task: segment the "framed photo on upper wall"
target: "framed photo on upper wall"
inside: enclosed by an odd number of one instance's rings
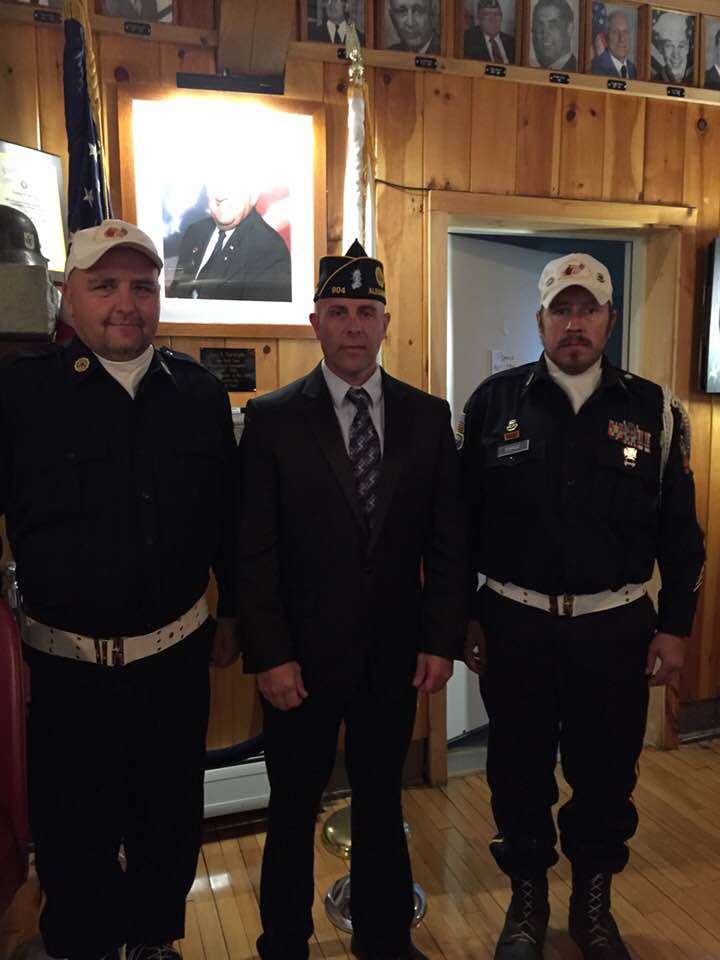
[[[96,0],[96,12],[102,15],[116,17],[131,21],[158,22],[170,23],[175,21],[175,0]]]
[[[324,125],[323,104],[269,96],[195,91],[182,93],[162,87],[124,85],[118,99],[118,117],[123,215],[151,235],[163,257],[161,321],[175,324],[286,325],[305,325],[312,304],[316,264],[325,247]]]
[[[516,54],[519,50],[519,18],[521,7],[521,0],[460,0],[456,20],[458,28],[458,54],[464,58],[503,64],[513,64],[517,63]]]
[[[658,8],[652,8],[650,16],[650,47],[649,76],[650,80],[673,85],[694,85],[696,78],[697,54],[696,46],[698,18],[695,14]]]
[[[373,46],[373,7],[372,0],[301,0],[301,13],[300,24],[302,40],[345,45],[346,24],[351,23],[355,25],[361,46]]]
[[[644,75],[647,23],[646,8],[635,3],[621,2],[599,2],[595,0],[587,0],[586,16],[587,53],[586,73],[622,79],[642,79]]]
[[[581,11],[580,0],[530,0],[530,9],[526,30],[527,57],[526,61],[529,66],[560,72],[575,72],[579,70],[580,48],[579,44]]]
[[[702,50],[703,54],[702,69],[702,86],[707,89],[720,90],[720,17],[702,16]]]
[[[444,26],[445,6],[453,0],[379,0],[380,19],[380,48],[408,52],[418,55],[439,55],[445,53],[445,31]]]

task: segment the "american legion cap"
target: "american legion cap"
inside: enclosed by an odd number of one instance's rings
[[[386,304],[386,297],[383,265],[378,259],[369,257],[360,243],[356,239],[351,245],[344,256],[325,256],[320,259],[318,281],[314,297],[314,301],[336,297],[356,299],[374,299]]]

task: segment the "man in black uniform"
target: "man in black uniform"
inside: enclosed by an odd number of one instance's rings
[[[557,860],[551,806],[559,799],[554,774],[558,745],[572,796],[558,814],[561,845],[574,870],[569,929],[587,960],[629,960],[610,911],[611,875],[624,869],[638,818],[631,800],[646,721],[649,685],[663,684],[682,664],[703,567],[704,549],[695,514],[693,480],[689,465],[689,426],[683,407],[658,385],[612,367],[602,353],[614,320],[610,274],[604,265],[585,254],[571,254],[548,263],[540,279],[541,306],[537,319],[544,352],[539,361],[491,376],[470,397],[458,434],[469,513],[473,572],[485,574],[488,582],[478,593],[466,643],[466,663],[482,676],[481,687],[490,718],[488,776],[498,833],[490,849],[512,882],[513,896],[495,956],[499,960],[540,959],[549,915],[546,872]],[[663,578],[657,617],[643,585],[651,578],[656,558]]]
[[[229,545],[220,533],[228,530],[229,474],[235,446],[227,394],[215,378],[189,358],[151,346],[159,320],[159,256],[150,238],[131,224],[114,219],[74,235],[66,266],[65,296],[77,337],[66,347],[9,362],[0,379],[0,512],[5,514],[27,618],[26,642],[32,685],[29,743],[30,812],[38,875],[46,898],[40,928],[48,955],[79,960],[115,957],[120,944],[127,943],[129,960],[176,960],[171,941],[183,937],[185,898],[194,878],[202,823],[205,738],[208,712],[208,658],[223,666],[235,656],[235,631],[228,591]],[[204,598],[211,564],[218,580],[220,617],[215,628]],[[126,869],[117,862],[121,843],[125,850]]]

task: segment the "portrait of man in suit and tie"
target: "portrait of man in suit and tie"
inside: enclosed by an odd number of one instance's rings
[[[466,0],[465,7],[466,19],[473,23],[463,34],[463,56],[467,58],[504,64],[515,64],[515,7],[514,0],[503,0],[503,5],[497,0]]]
[[[291,302],[291,261],[289,249],[283,238],[257,211],[252,186],[240,164],[222,162],[206,176],[207,216],[190,223],[181,237],[178,258],[167,297],[218,300],[237,300]]]
[[[102,0],[101,11],[104,15],[119,17],[128,20],[152,21],[173,22],[173,7],[172,0]]]
[[[579,12],[577,8],[579,0],[533,0],[531,22],[530,65],[554,71],[577,71],[577,66]]]
[[[694,76],[695,46],[695,36],[696,16],[666,10],[652,9],[652,20],[650,74],[651,80],[671,84],[692,84]]]
[[[356,28],[360,44],[364,46],[366,41],[365,32],[365,0],[308,0],[308,13],[307,36],[308,41],[331,43],[342,45],[346,43],[346,31],[348,23],[353,23]]]
[[[361,960],[421,960],[423,955],[412,946],[413,888],[401,807],[402,768],[412,737],[418,692],[443,689],[462,650],[469,591],[460,472],[447,403],[388,375],[376,362],[388,324],[383,266],[355,242],[345,255],[322,258],[311,321],[325,358],[309,373],[286,387],[248,402],[238,458],[237,598],[243,630],[245,672],[256,673],[263,711],[265,756],[271,789],[268,832],[263,855],[260,901],[262,932],[256,947],[262,960],[306,960],[312,932],[314,830],[320,802],[334,764],[341,721],[345,721],[345,763],[352,791],[352,954]]]
[[[704,87],[710,89],[720,90],[720,19],[705,17],[704,22],[705,44],[705,64]]]
[[[407,51],[417,54],[438,54],[440,50],[439,0],[385,0],[385,14],[384,45],[386,49]]]
[[[637,9],[629,5],[606,5],[602,3],[592,3],[592,19],[591,73],[625,79],[637,79],[636,61],[637,55]]]

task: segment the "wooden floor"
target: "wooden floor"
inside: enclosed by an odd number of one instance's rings
[[[640,813],[640,828],[632,843],[631,864],[614,882],[614,911],[633,957],[648,960],[720,960],[720,740],[671,752],[644,751],[635,799]],[[453,779],[445,789],[409,789],[405,795],[405,815],[412,829],[411,851],[415,878],[429,895],[428,918],[414,933],[416,945],[432,958],[450,960],[491,958],[509,896],[508,883],[486,850],[494,830],[485,778],[478,776]],[[188,906],[186,939],[180,944],[185,960],[242,960],[256,956],[255,941],[259,933],[258,890],[264,833],[210,841],[204,845]],[[349,953],[349,938],[338,934],[323,914],[322,899],[331,882],[345,871],[342,861],[330,855],[317,841],[315,937],[311,945],[311,958],[346,957]],[[563,858],[551,872],[551,917],[545,960],[579,960],[579,954],[565,932],[570,875],[569,866]],[[11,940],[0,931],[0,960],[10,957]]]

